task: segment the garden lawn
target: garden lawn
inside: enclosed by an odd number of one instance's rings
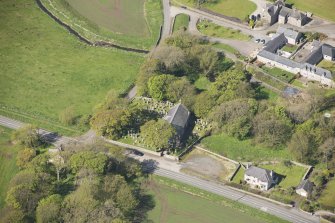
[[[306,168],[292,164],[292,166],[286,166],[282,163],[277,163],[279,164],[264,165],[260,165],[260,167],[271,170],[285,177],[280,181],[279,186],[280,186],[284,189],[287,189],[291,187],[297,187],[299,184],[302,178],[307,170]]]
[[[246,0],[217,0],[216,3],[206,3],[201,5],[201,7],[203,7],[217,13],[232,17],[234,17],[238,18],[242,20],[247,16],[250,15],[256,10],[257,6],[252,1]],[[194,4],[195,0],[173,0],[176,2],[193,7],[196,7],[196,4]]]
[[[148,215],[149,221],[155,222],[166,223],[182,222],[185,223],[201,223],[205,222],[216,223],[228,223],[232,222],[237,223],[242,223],[246,222],[251,223],[273,222],[280,223],[285,221],[261,211],[224,198],[181,183],[164,178],[155,176],[148,186],[155,200],[155,206],[153,210],[149,211]]]
[[[335,206],[335,198],[334,194],[335,190],[335,179],[333,179],[329,182],[328,182],[326,187],[323,191],[319,199],[319,201],[322,207],[324,207],[330,210],[334,210]]]
[[[8,188],[8,185],[13,176],[19,171],[18,167],[16,165],[16,156],[19,149],[19,146],[18,146],[11,144],[10,140],[12,131],[3,127],[0,127],[0,209],[4,206],[5,202],[6,193]]]
[[[261,68],[267,73],[287,83],[288,83],[292,82],[295,77],[295,75],[289,72],[288,72],[276,67],[272,68],[271,68],[264,66]]]
[[[240,161],[260,161],[264,160],[266,161],[277,160],[290,159],[290,153],[285,149],[273,149],[260,146],[256,145],[253,145],[251,140],[238,141],[238,139],[228,136],[224,134],[214,135],[205,138],[201,141],[201,145],[205,148],[211,151],[235,160]]]
[[[188,27],[190,18],[189,15],[183,14],[178,14],[175,18],[175,19],[173,27],[173,32],[175,32],[182,29],[186,29],[187,31]]]
[[[250,37],[242,33],[241,32],[241,31],[217,25],[214,23],[207,21],[204,20],[204,21],[199,22],[197,25],[198,30],[205,35],[210,36],[226,39],[231,39],[242,40],[247,41],[251,39]]]
[[[163,22],[162,5],[161,1],[153,0],[68,0],[41,0],[46,8],[62,21],[68,24],[80,34],[93,42],[101,40],[114,43],[122,46],[143,49],[149,49],[156,44],[159,37],[160,27]]]
[[[316,15],[329,20],[335,21],[335,15],[334,11],[335,7],[335,1],[333,0],[316,0],[318,1],[312,0],[288,0],[285,2],[292,4],[296,7],[301,10],[308,11],[313,13]]]
[[[59,113],[69,106],[73,107],[77,116],[91,114],[93,108],[104,99],[108,91],[112,89],[123,93],[134,81],[139,68],[144,59],[143,55],[136,54],[110,48],[91,47],[81,42],[39,9],[34,0],[18,0],[14,3],[10,0],[2,0],[0,4],[0,15],[2,19],[0,25],[0,113],[29,122],[34,122],[49,129],[62,132],[62,130],[69,132],[67,127],[63,127],[58,120]]]
[[[296,45],[287,44],[281,49],[284,51],[291,53],[292,53],[299,47]]]

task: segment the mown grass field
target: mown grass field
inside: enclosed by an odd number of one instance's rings
[[[238,139],[228,136],[224,134],[214,135],[205,138],[201,141],[201,145],[205,148],[211,151],[215,152],[219,154],[238,161],[259,161],[263,160],[268,161],[275,160],[290,159],[290,153],[285,149],[274,149],[262,147],[257,145],[253,145],[251,140],[238,141]]]
[[[149,49],[156,44],[159,36],[160,27],[163,23],[162,2],[155,0],[92,0],[41,0],[46,8],[62,21],[68,24],[80,34],[93,42],[98,41],[107,41],[121,46],[142,49]]]
[[[178,14],[175,18],[174,24],[173,27],[173,32],[175,32],[182,29],[188,29],[189,22],[190,18],[188,15],[184,14]]]
[[[217,25],[214,23],[206,21],[202,21],[197,24],[197,26],[198,30],[203,34],[209,36],[217,37],[225,39],[231,39],[242,40],[246,41],[250,40],[250,37],[242,33],[238,30],[233,29]]]
[[[323,191],[320,198],[319,199],[320,204],[328,209],[333,210],[334,210],[335,206],[335,198],[334,194],[335,188],[335,179],[333,179],[329,182],[328,182],[326,187]]]
[[[74,9],[81,15],[89,20],[95,24],[113,32],[117,32],[130,35],[146,37],[150,36],[150,32],[146,23],[144,12],[144,4],[145,0],[78,0],[66,0],[73,9]]]
[[[248,15],[250,15],[257,9],[256,5],[252,2],[248,0],[219,0],[215,3],[206,3],[201,5],[201,6],[210,10],[227,16],[234,17],[238,18],[242,20]],[[197,6],[195,5],[193,0],[175,0],[176,2],[193,7]]]
[[[11,179],[19,170],[17,166],[16,165],[16,155],[19,149],[19,146],[18,146],[11,144],[10,140],[12,132],[12,131],[6,128],[0,126],[0,208],[4,207],[5,202],[6,194],[8,187],[8,185]]]
[[[301,10],[308,11],[313,13],[316,15],[329,20],[335,21],[335,15],[334,11],[335,7],[335,1],[333,0],[316,0],[318,1],[312,0],[287,0],[287,3],[292,4],[296,7]]]
[[[34,0],[18,0],[14,2],[10,0],[2,0],[0,4],[0,52],[0,113],[11,117],[14,109],[24,121],[48,124],[47,129],[70,132],[59,123],[58,119],[59,113],[69,106],[73,106],[76,115],[90,114],[95,106],[103,100],[109,90],[113,89],[119,92],[125,91],[134,81],[139,68],[144,59],[143,55],[112,49],[91,47],[81,42],[39,9]]]
[[[287,189],[291,187],[297,187],[299,184],[307,169],[303,167],[295,165],[290,166],[286,166],[282,163],[277,163],[279,164],[264,165],[260,165],[260,167],[267,169],[272,170],[278,174],[285,176],[280,182],[278,185],[282,187],[283,189]]]
[[[149,218],[152,222],[169,223],[181,222],[186,223],[201,223],[205,222],[212,223],[246,223],[260,223],[267,222],[280,223],[285,221],[270,215],[266,213],[226,199],[217,195],[212,194],[193,187],[188,186],[165,178],[155,176],[148,186],[155,198],[155,208],[148,213]]]

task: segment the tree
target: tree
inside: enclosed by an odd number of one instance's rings
[[[188,66],[187,60],[188,60],[186,53],[181,49],[177,47],[169,46],[163,46],[156,48],[152,57],[160,61],[162,67],[161,70],[165,73],[176,74],[180,74],[185,73],[185,69],[186,71]]]
[[[64,110],[60,112],[59,117],[60,122],[66,125],[74,125],[75,123],[76,118],[75,111],[73,106],[70,106],[64,109]]]
[[[170,140],[175,136],[176,132],[176,131],[169,123],[164,120],[160,120],[156,121],[155,120],[151,120],[144,124],[140,129],[140,134],[146,144],[151,148],[157,150],[155,151],[159,151],[163,149],[169,149],[170,147]]]
[[[62,202],[63,200],[61,196],[57,194],[55,194],[50,196],[39,201],[36,211],[36,222],[39,223],[46,223],[44,222],[52,223],[56,223],[61,222],[61,208]]]
[[[203,92],[201,93],[195,97],[195,100],[193,108],[195,115],[200,118],[205,118],[215,105],[216,102],[215,102],[214,98],[210,96],[207,92]]]
[[[196,95],[196,91],[194,86],[184,77],[184,78],[177,79],[167,86],[166,93],[166,99],[170,101],[176,103],[180,100],[186,107],[190,108],[192,107],[194,103],[194,99]]]
[[[241,69],[236,67],[235,69],[232,69],[225,72],[218,76],[215,82],[214,82],[209,90],[210,95],[215,96],[213,97],[218,98],[218,101],[221,102],[239,98],[239,93],[240,85],[244,83],[245,84],[248,79],[248,76],[246,72]]]
[[[290,150],[296,159],[301,162],[309,163],[313,160],[313,156],[312,158],[314,152],[313,147],[314,149],[315,145],[311,136],[311,135],[306,132],[302,131],[297,131],[292,137],[288,145],[289,150]]]
[[[35,148],[41,145],[42,141],[42,140],[40,136],[39,131],[37,127],[32,125],[27,125],[15,131],[12,136],[12,139],[20,144],[25,146],[29,148]]]
[[[51,157],[50,161],[53,165],[56,171],[57,176],[57,180],[59,183],[60,179],[60,174],[62,170],[66,167],[66,164],[61,152],[56,152],[56,153],[51,155]]]
[[[123,109],[117,108],[112,110],[100,111],[95,114],[94,115],[91,120],[91,125],[94,130],[99,134],[103,136],[106,136],[112,139],[119,139],[125,133],[129,126],[131,126],[133,120],[132,117],[131,111],[127,109]]]
[[[321,161],[326,163],[327,167],[328,168],[332,167],[333,169],[335,166],[335,137],[331,137],[326,140],[325,141],[319,148],[321,155]]]
[[[252,131],[254,135],[254,139],[257,143],[261,143],[267,146],[272,147],[279,147],[288,141],[291,136],[292,129],[292,125],[289,120],[285,115],[281,113],[280,108],[278,111],[274,108],[270,108],[262,113],[257,114],[253,120],[253,127]]]
[[[108,158],[105,154],[92,152],[93,151],[84,151],[73,154],[70,159],[70,166],[73,172],[77,172],[81,169],[84,168],[91,169],[97,173],[100,174],[104,173]]]
[[[216,127],[219,129],[223,129],[227,134],[235,137],[239,139],[243,139],[249,135],[251,128],[251,121],[256,112],[258,108],[257,102],[253,99],[236,99],[231,101],[225,102],[215,108],[209,115],[209,119],[214,122]]]
[[[148,82],[148,87],[150,96],[155,99],[160,100],[166,99],[166,92],[168,87],[172,82],[176,80],[176,77],[175,77],[171,75],[158,75],[150,78]]]
[[[36,156],[36,151],[33,149],[29,148],[25,148],[25,149],[19,151],[16,158],[16,163],[19,168],[22,169],[26,168],[28,163]]]

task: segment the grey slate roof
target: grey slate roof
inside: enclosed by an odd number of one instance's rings
[[[322,47],[322,54],[323,54],[332,58],[335,58],[335,47],[332,46],[327,44],[323,44]]]
[[[280,48],[287,43],[287,39],[286,39],[284,34],[282,33],[280,34],[279,34],[275,36],[274,37],[271,41],[267,42],[267,43],[264,48],[264,50],[274,53]]]
[[[317,48],[311,52],[309,56],[306,58],[305,62],[313,65],[317,64],[323,59],[322,48],[323,47],[319,47]]]
[[[298,20],[302,20],[301,21],[305,19],[307,16],[303,13],[302,13],[297,10],[291,10],[291,12],[289,16],[294,18]]]
[[[283,28],[285,27],[280,27],[277,29],[277,33],[281,34],[283,33],[286,38],[291,38],[295,40],[296,41],[298,40],[301,34],[300,32],[294,31],[293,29]]]
[[[169,123],[173,125],[176,129],[178,133],[178,134],[182,135],[187,124],[190,116],[190,112],[189,111],[185,106],[180,103],[179,103],[169,110],[168,114],[162,119],[166,120]]]
[[[289,15],[291,13],[292,9],[286,7],[282,7],[281,11],[280,11],[279,15],[285,17]]]
[[[270,170],[261,168],[254,166],[250,166],[245,172],[246,175],[254,177],[263,182],[266,182],[270,184],[274,181],[274,172]],[[271,172],[273,173],[271,177]]]
[[[274,53],[269,52],[265,50],[262,50],[258,55],[265,58],[279,63],[284,65],[288,67],[295,68],[299,68],[301,67],[300,63],[294,61],[284,57],[278,55]]]
[[[333,79],[332,77],[332,73],[330,71],[323,68],[317,67],[317,66],[306,63],[302,65],[301,69],[305,69],[310,71],[319,76],[322,76],[328,79]]]
[[[302,189],[309,193],[311,192],[313,187],[313,183],[306,179],[306,180],[301,181],[299,185],[296,189],[297,190]]]
[[[276,14],[279,7],[279,6],[271,4],[270,4],[268,5],[267,6],[267,10],[266,8],[267,13],[271,16],[274,16]]]

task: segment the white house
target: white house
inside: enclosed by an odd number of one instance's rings
[[[245,172],[244,176],[244,180],[245,182],[253,187],[259,188],[261,190],[265,191],[271,188],[277,181],[277,177],[274,171],[261,168],[254,166],[250,166]]]

